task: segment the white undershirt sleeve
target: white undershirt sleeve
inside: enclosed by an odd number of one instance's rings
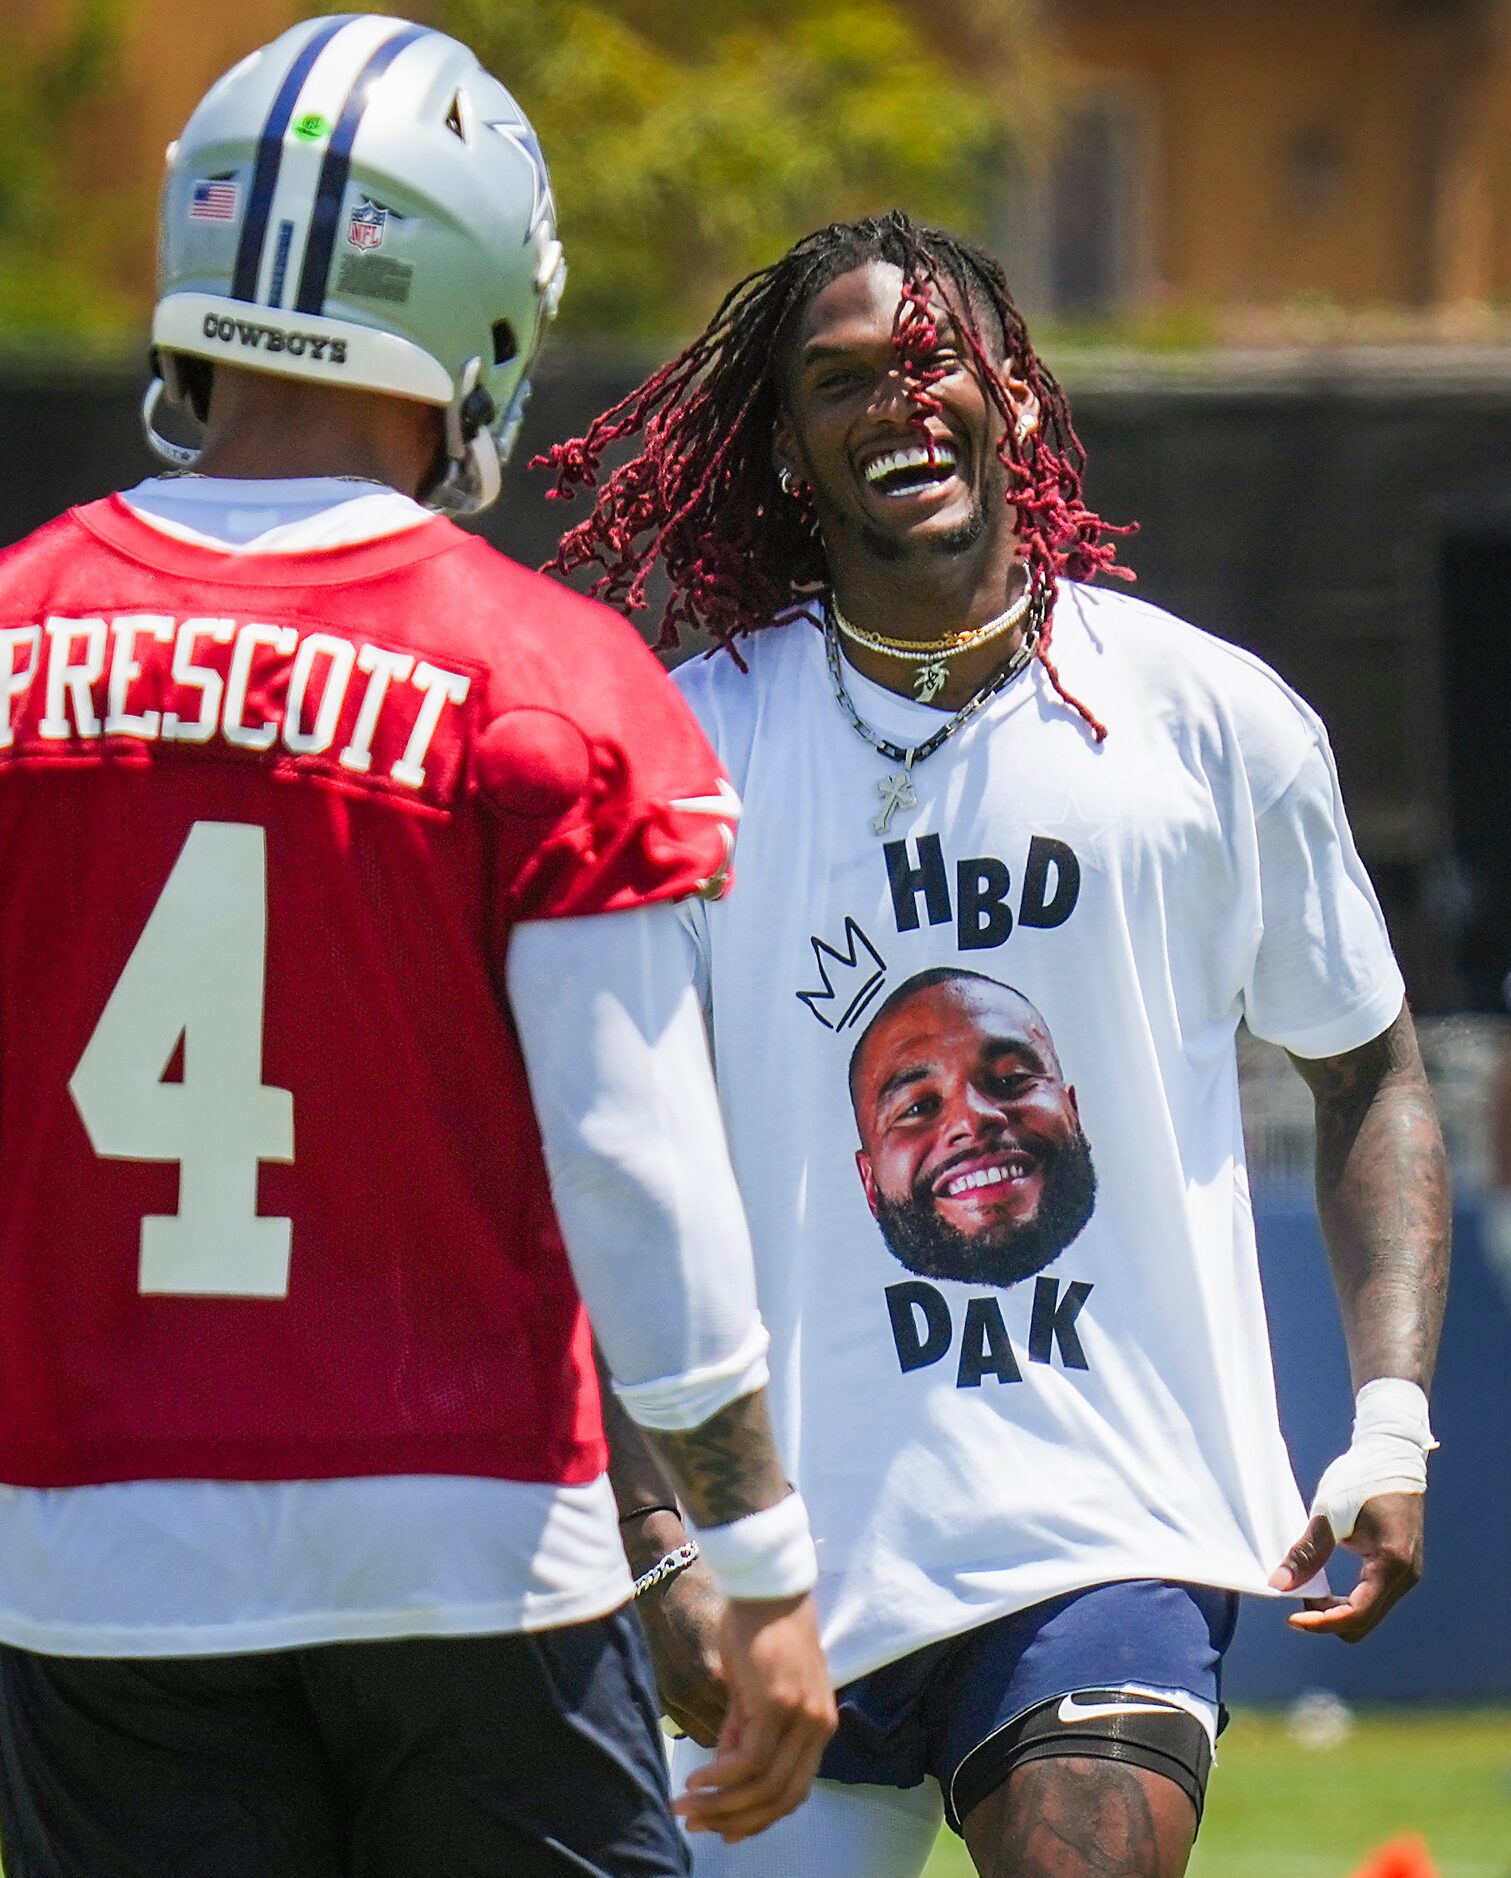
[[[507,966],[508,995],[524,1056],[555,1203],[575,1277],[626,1410],[647,1428],[694,1428],[728,1403],[765,1385],[767,1334],[757,1311],[750,1240],[726,1146],[695,984],[695,945],[673,906],[658,905],[608,915],[525,923],[511,937]]]
[[[1360,1047],[1387,1029],[1400,1012],[1405,992],[1379,904],[1352,839],[1330,750],[1320,729],[1289,785],[1257,818],[1262,930],[1244,989],[1245,1018],[1253,1033],[1308,1059],[1329,1056]]]

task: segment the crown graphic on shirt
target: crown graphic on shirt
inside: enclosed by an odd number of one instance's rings
[[[796,993],[823,1026],[837,1032],[853,1026],[884,986],[887,967],[884,959],[853,917],[846,916],[841,950],[816,934],[810,938],[821,983],[818,988]]]

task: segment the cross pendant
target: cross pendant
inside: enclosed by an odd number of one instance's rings
[[[949,679],[949,668],[946,660],[940,658],[921,665],[915,675],[915,690],[918,701],[928,703],[944,688]]]
[[[883,809],[871,822],[875,834],[883,835],[888,832],[891,817],[898,808],[907,809],[917,806],[917,799],[911,784],[910,765],[905,765],[902,772],[888,776],[877,783],[877,787],[884,799]]]

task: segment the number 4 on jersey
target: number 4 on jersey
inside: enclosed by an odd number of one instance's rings
[[[205,821],[194,824],[68,1085],[93,1147],[103,1158],[180,1163],[179,1212],[142,1218],[138,1288],[145,1294],[285,1297],[289,1280],[291,1220],[256,1215],[258,1162],[294,1160],[292,1094],[261,1083],[266,955],[266,833],[261,827]],[[182,1036],[182,1081],[162,1080]]]

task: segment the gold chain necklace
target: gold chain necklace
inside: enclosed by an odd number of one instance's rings
[[[1031,581],[1017,601],[1002,613],[978,627],[934,641],[897,640],[859,628],[848,621],[831,593],[830,606],[837,631],[853,643],[881,655],[919,664],[914,683],[918,701],[929,702],[949,682],[949,661],[965,651],[970,651],[1017,627],[1028,614],[1033,592]]]

